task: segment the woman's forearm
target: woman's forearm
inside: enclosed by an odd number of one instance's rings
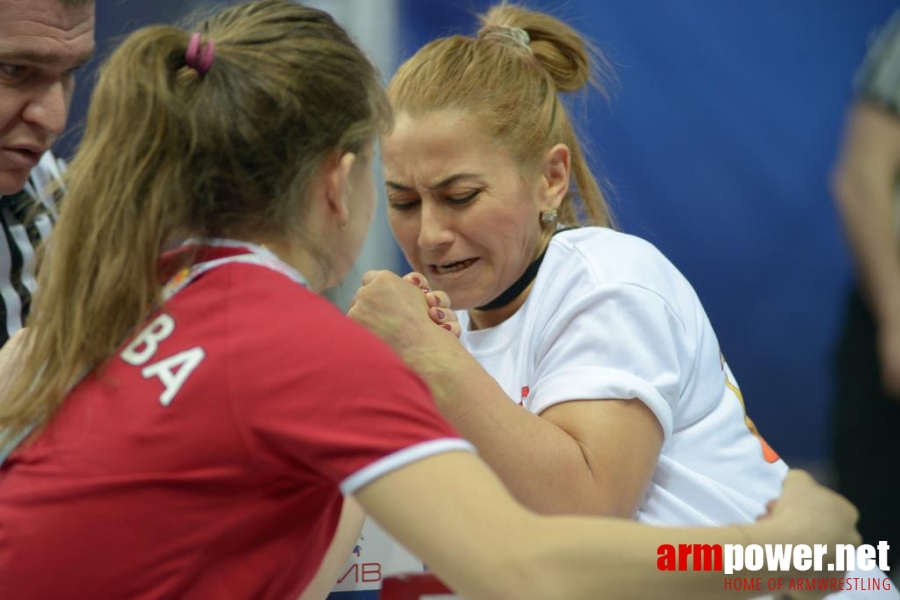
[[[576,514],[630,517],[636,509],[656,462],[659,448],[650,435],[621,441],[623,446],[630,444],[653,445],[645,453],[636,447],[627,460],[637,461],[641,456],[641,464],[618,464],[622,457],[591,446],[597,439],[576,439],[569,431],[513,402],[498,384],[460,344],[446,344],[440,350],[440,358],[421,351],[406,357],[407,362],[426,380],[442,413],[478,450],[480,455],[500,477],[512,494],[528,508],[544,514]],[[604,425],[595,422],[593,412],[618,408],[606,403],[567,403],[566,409],[585,415],[585,423],[602,432]],[[632,472],[641,471],[641,477],[622,475],[622,469]],[[605,438],[612,439],[617,433],[612,425]],[[612,415],[608,415],[610,423],[617,423]]]
[[[411,365],[428,382],[441,413],[464,437],[475,445],[480,455],[493,469],[518,500],[533,510],[544,513],[572,513],[597,514],[600,510],[598,506],[598,491],[593,484],[591,473],[575,441],[559,428],[511,401],[499,385],[458,343],[456,348],[444,350],[441,361],[426,361],[422,355]]]

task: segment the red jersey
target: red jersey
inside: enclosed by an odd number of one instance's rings
[[[91,373],[70,393],[59,413],[34,441],[15,450],[0,469],[0,599],[9,600],[176,598],[295,599],[316,570],[334,532],[345,493],[350,493],[397,467],[443,451],[470,448],[439,416],[424,385],[384,344],[297,281],[299,275],[261,248],[221,241],[204,247],[188,283],[98,370]]]

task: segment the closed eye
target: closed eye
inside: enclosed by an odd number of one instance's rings
[[[395,210],[404,211],[410,210],[419,205],[420,201],[419,200],[401,201],[395,200],[388,198],[388,204],[390,208]]]
[[[471,193],[464,196],[445,196],[446,200],[450,203],[456,205],[463,205],[468,203],[475,199],[483,190],[476,190]]]

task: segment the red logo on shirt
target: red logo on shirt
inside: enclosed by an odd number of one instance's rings
[[[521,398],[519,404],[521,406],[523,406],[525,401],[528,396],[530,392],[530,388],[527,386],[523,386],[521,389]]]

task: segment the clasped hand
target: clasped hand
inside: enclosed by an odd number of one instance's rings
[[[402,278],[389,271],[367,271],[363,276],[362,284],[351,302],[348,316],[378,336],[410,363],[417,353],[430,344],[455,343],[460,334],[460,326],[456,315],[450,308],[450,300],[445,292],[431,290],[427,279],[419,273],[410,273]]]

